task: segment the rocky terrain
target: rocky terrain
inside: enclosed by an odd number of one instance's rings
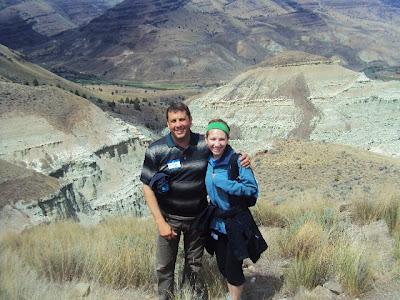
[[[342,64],[355,70],[359,70],[371,64],[397,66],[400,57],[398,52],[400,15],[395,2],[375,0],[371,1],[259,1],[165,0],[161,1],[157,0],[126,0],[113,7],[86,25],[68,31],[56,36],[46,43],[33,48],[22,46],[24,52],[33,59],[50,69],[58,69],[62,67],[77,72],[91,73],[110,79],[126,79],[140,81],[156,81],[197,82],[201,84],[228,80],[250,67],[285,50],[297,50],[340,59]]]
[[[78,27],[87,23],[94,18],[100,15],[106,10],[122,0],[106,0],[96,1],[92,0],[76,1],[50,0],[42,1],[20,0],[8,0],[0,2],[0,43],[13,48],[17,48],[29,46],[46,41],[50,37],[64,31]]]
[[[400,125],[398,115],[400,111],[400,84],[396,81],[387,82],[368,79],[364,74],[350,70],[341,66],[334,61],[325,58],[292,52],[288,52],[262,63],[257,67],[240,75],[225,85],[215,89],[199,98],[192,98],[190,105],[194,118],[195,130],[203,132],[208,120],[217,117],[225,119],[233,128],[231,140],[236,147],[253,153],[270,148],[273,141],[277,138],[287,138],[311,140],[350,145],[395,157],[400,157]]]
[[[138,177],[143,160],[144,150],[150,140],[142,133],[144,126],[132,126],[107,114],[87,100],[61,88],[50,84],[34,85],[27,85],[12,81],[10,76],[2,76],[0,83],[0,152],[1,174],[0,183],[2,191],[0,201],[2,210],[1,215],[2,231],[9,226],[19,228],[63,217],[69,217],[84,220],[90,217],[95,219],[106,214],[130,213],[140,215],[144,209]],[[14,68],[20,76],[25,69],[25,76],[30,76],[32,68],[21,61],[12,59]],[[33,70],[41,77],[50,80],[61,79],[36,66]],[[63,83],[68,82],[62,78]]]

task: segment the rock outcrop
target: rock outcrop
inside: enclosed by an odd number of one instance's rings
[[[385,82],[376,80],[369,80],[364,74],[347,69],[330,60],[314,57],[300,61],[290,61],[287,56],[274,58],[272,65],[269,61],[260,65],[262,66],[243,73],[227,84],[211,91],[205,95],[189,102],[194,118],[195,130],[203,132],[208,121],[212,118],[219,117],[225,119],[233,128],[232,142],[241,149],[252,152],[256,152],[267,148],[277,138],[298,138],[350,145],[395,157],[400,157],[400,138],[399,134],[400,120],[397,116],[400,111],[400,83],[396,81]]]
[[[78,219],[82,216],[98,216],[110,213],[114,214],[130,212],[138,215],[142,214],[144,209],[138,177],[148,139],[135,127],[109,116],[87,100],[54,87],[44,86],[33,87],[12,83],[0,82],[0,159],[15,165],[32,170],[56,181],[60,187],[43,194],[33,193],[37,198],[18,198],[19,191],[25,188],[26,181],[17,179],[12,181],[1,178],[7,186],[14,189],[14,193],[10,192],[11,198],[1,200],[5,203],[11,203],[30,218],[47,221],[62,217],[72,217]],[[34,192],[37,181],[30,181]]]

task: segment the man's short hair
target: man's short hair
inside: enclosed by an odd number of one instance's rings
[[[174,102],[170,104],[166,111],[166,118],[168,122],[168,113],[171,112],[183,111],[186,112],[186,113],[190,120],[191,119],[192,119],[190,111],[187,105],[182,102]]]

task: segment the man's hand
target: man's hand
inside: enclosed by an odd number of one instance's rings
[[[154,218],[155,222],[157,225],[160,236],[165,237],[163,238],[170,239],[174,238],[178,235],[177,234],[172,228],[165,220],[162,214],[161,213],[156,197],[153,191],[148,185],[144,184],[143,187],[144,197],[147,204]]]
[[[177,234],[176,233],[168,223],[164,221],[163,221],[158,224],[157,225],[160,236],[161,236],[169,240],[170,239],[176,238]]]
[[[240,154],[239,158],[240,164],[241,166],[247,168],[251,166],[251,163],[249,155],[246,153],[238,153]]]

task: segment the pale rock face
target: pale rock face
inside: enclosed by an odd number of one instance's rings
[[[234,128],[231,141],[234,147],[252,153],[269,148],[275,138],[296,138],[350,145],[395,157],[400,157],[400,96],[400,83],[395,81],[387,82],[370,80],[362,73],[349,70],[332,61],[312,61],[262,67],[247,71],[228,83],[190,102],[190,107],[193,116],[194,130],[204,133],[208,121],[213,118],[223,118]]]
[[[316,126],[311,135],[311,139],[316,140],[323,140],[328,142],[351,145],[378,153],[399,158],[400,156],[400,120],[398,117],[400,114],[400,84],[396,82],[370,81],[356,81],[346,89],[330,98],[313,98],[313,102],[323,117],[316,121]]]
[[[61,217],[73,217],[79,219],[79,214],[98,216],[130,212],[137,215],[144,214],[145,206],[142,198],[141,185],[138,180],[143,161],[144,152],[149,140],[135,127],[109,116],[88,101],[55,88],[43,87],[32,88],[15,84],[0,83],[0,94],[8,96],[6,101],[0,101],[0,159],[38,172],[58,179],[60,190],[36,201],[22,202],[18,199],[14,199],[19,210],[34,219],[43,220],[51,220]]]

